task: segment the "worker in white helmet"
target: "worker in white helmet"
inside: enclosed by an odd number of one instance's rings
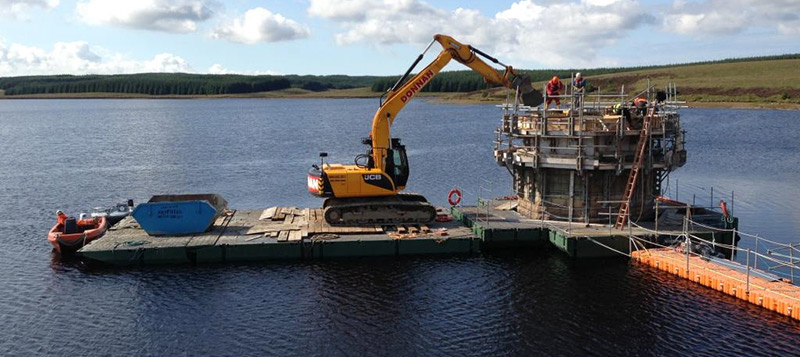
[[[577,72],[573,81],[573,87],[577,90],[583,91],[587,83],[586,79],[582,77],[582,75],[579,71],[578,74]]]
[[[586,79],[582,77],[582,75],[579,71],[575,76],[572,83],[574,99],[573,101],[574,107],[578,107],[582,106],[584,92],[587,83]]]

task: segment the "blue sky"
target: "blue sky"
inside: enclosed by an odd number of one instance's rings
[[[800,52],[800,1],[794,0],[679,0],[675,1],[625,0],[479,0],[470,2],[450,0],[225,0],[0,0],[0,76],[59,74],[166,72],[270,74],[317,74],[382,75],[402,73],[435,33],[444,33],[483,50],[518,68],[576,68],[662,64]],[[463,69],[454,62],[448,69]]]

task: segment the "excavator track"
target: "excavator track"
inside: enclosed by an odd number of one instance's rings
[[[428,203],[424,196],[413,194],[399,194],[394,196],[351,198],[330,198],[325,200],[324,207],[324,215],[327,222],[333,225],[361,225],[384,224],[418,224],[432,222],[436,216],[436,208]]]

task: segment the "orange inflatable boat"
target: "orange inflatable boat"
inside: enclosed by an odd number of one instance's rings
[[[73,218],[66,219],[65,223],[58,223],[48,232],[48,240],[56,251],[62,254],[66,254],[73,253],[91,241],[100,237],[106,232],[107,226],[107,222],[106,217],[96,217],[77,220]]]

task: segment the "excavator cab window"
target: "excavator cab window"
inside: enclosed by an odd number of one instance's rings
[[[373,156],[372,157],[373,152],[372,147],[372,138],[362,138],[362,143],[367,146],[366,154],[360,154],[356,156],[355,160],[355,164],[360,167],[363,167],[371,169],[375,167]]]
[[[391,176],[396,186],[405,186],[407,182],[409,174],[409,167],[406,153],[405,146],[400,144],[400,139],[394,138],[392,140],[392,149],[390,149],[387,158],[387,171]]]

